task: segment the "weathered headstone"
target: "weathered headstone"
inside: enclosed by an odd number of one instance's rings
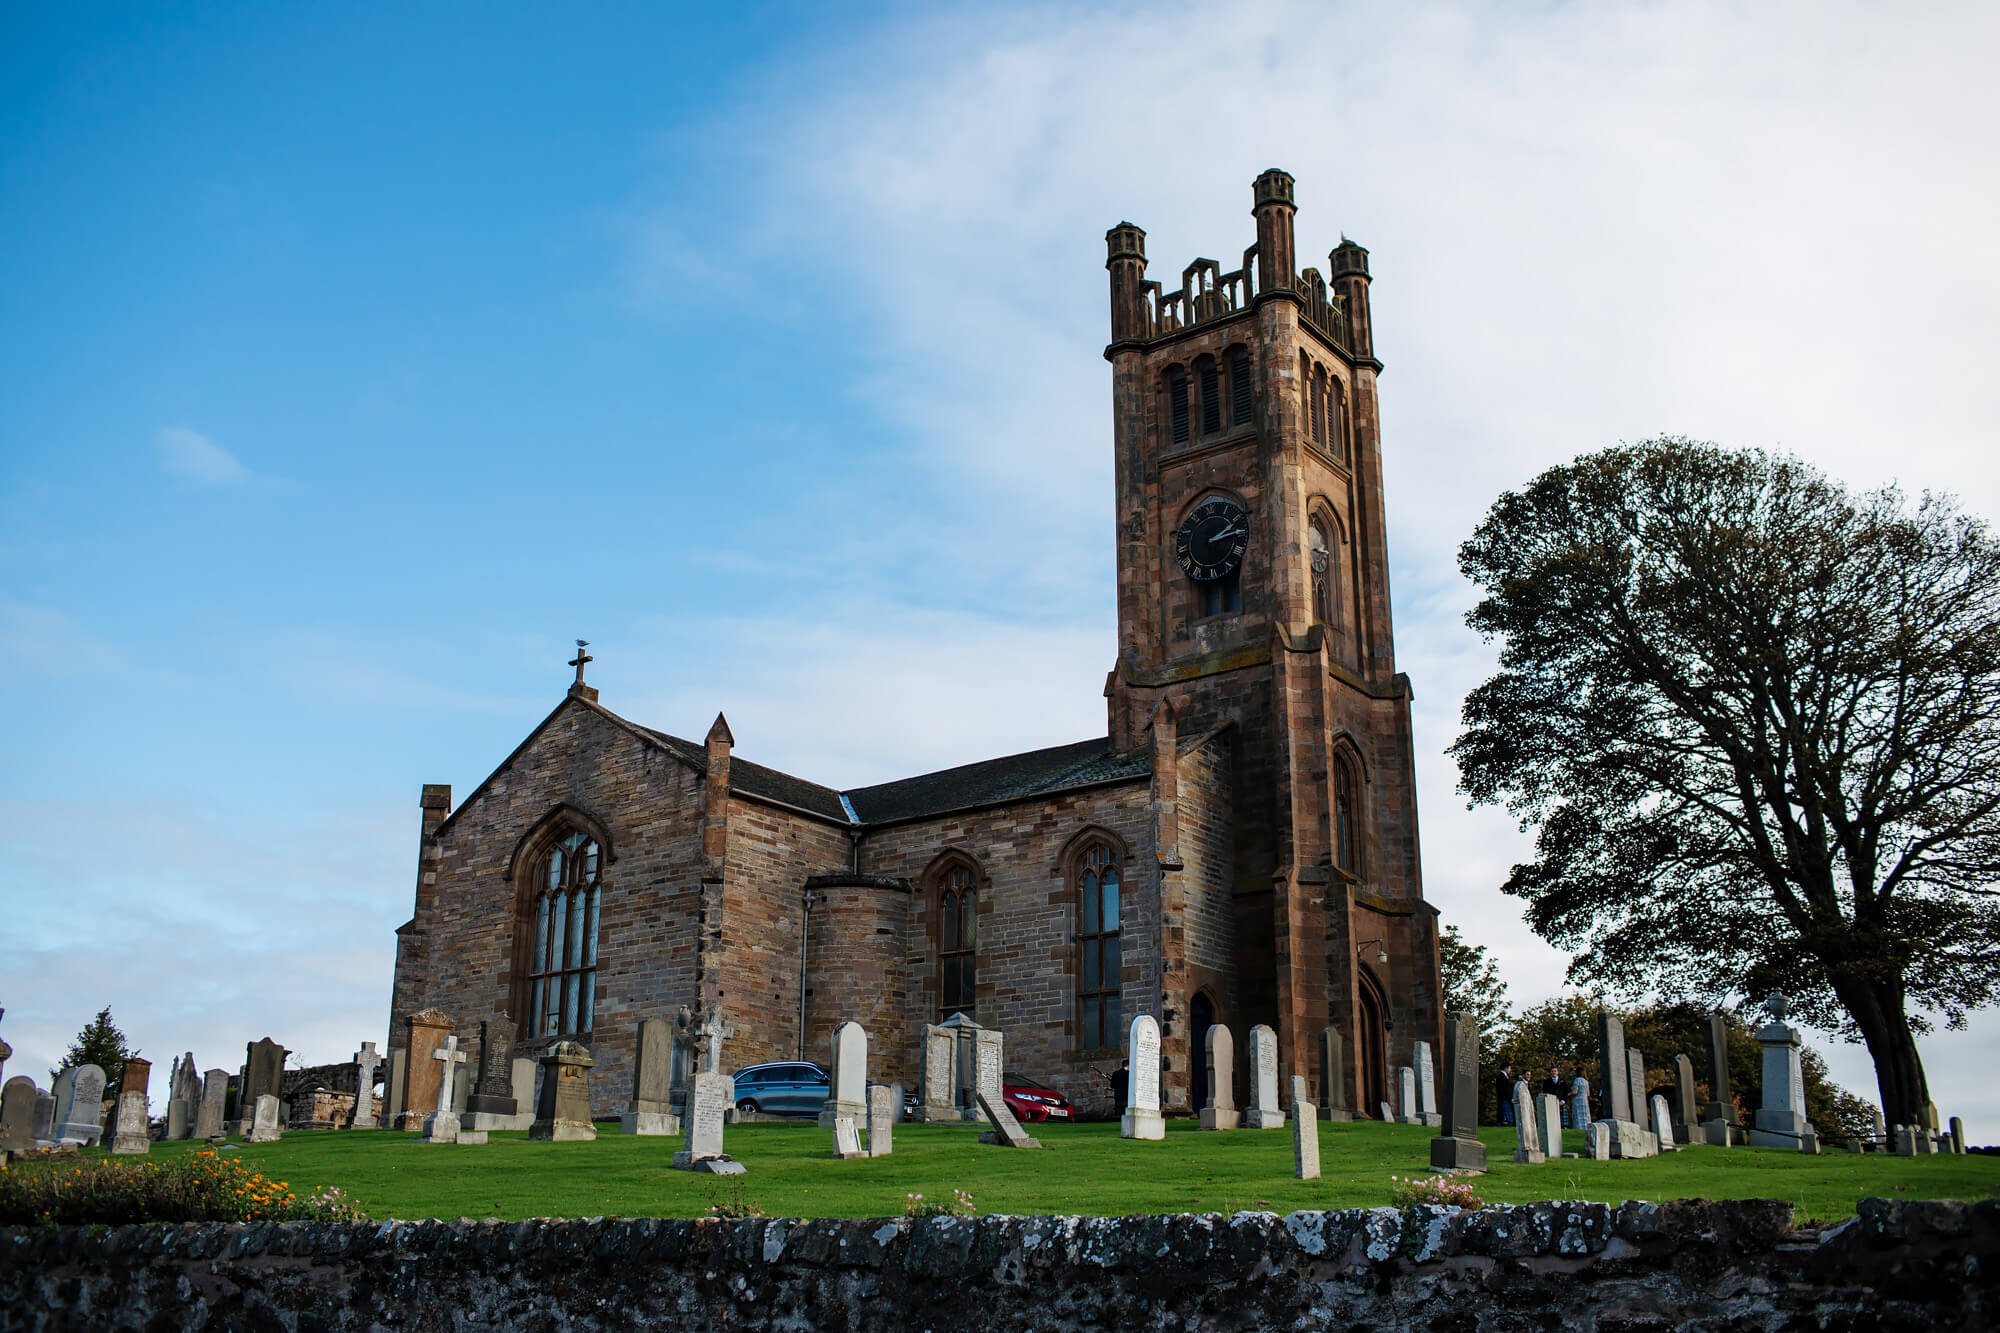
[[[820,1111],[819,1124],[828,1126],[844,1116],[850,1123],[850,1129],[866,1115],[866,1099],[868,1039],[865,1029],[858,1023],[850,1020],[836,1026],[830,1038],[831,1089]]]
[[[1741,1120],[1732,1095],[1729,1074],[1727,1014],[1717,1009],[1708,1015],[1708,1038],[1710,1069],[1710,1097],[1701,1112],[1705,1141],[1714,1146],[1731,1146],[1744,1142]]]
[[[1399,1096],[1399,1122],[1407,1124],[1421,1123],[1416,1107],[1416,1080],[1414,1068],[1408,1066],[1398,1067],[1397,1073]]]
[[[230,1132],[240,1136],[247,1136],[253,1131],[258,1097],[268,1094],[274,1098],[281,1096],[284,1061],[288,1053],[285,1047],[268,1037],[246,1044],[246,1058],[239,1081],[237,1106],[239,1119]]]
[[[39,1143],[53,1142],[53,1131],[55,1120],[54,1112],[55,1102],[52,1094],[45,1090],[37,1090],[35,1097],[33,1124],[33,1138]]]
[[[1160,1034],[1157,1020],[1148,1014],[1139,1014],[1132,1019],[1128,1029],[1127,1058],[1129,1073],[1127,1100],[1120,1122],[1121,1139],[1159,1140],[1164,1138],[1164,1124],[1160,1110]]]
[[[1671,1114],[1666,1098],[1658,1093],[1650,1097],[1652,1130],[1657,1140],[1659,1151],[1663,1153],[1677,1150]]]
[[[1605,1118],[1615,1121],[1631,1121],[1634,1113],[1630,1103],[1629,1068],[1621,1019],[1601,1010],[1598,1016],[1598,1041],[1603,1084],[1607,1092],[1602,1109]]]
[[[375,1114],[373,1091],[376,1071],[381,1061],[374,1042],[364,1041],[354,1056],[357,1093],[354,1105],[350,1112],[346,1127],[350,1129],[375,1128],[378,1122]]]
[[[1917,1155],[1916,1141],[1921,1131],[1915,1126],[1899,1125],[1894,1127],[1893,1140],[1893,1150],[1895,1155],[1909,1157]]]
[[[962,1119],[957,1103],[954,1050],[956,1041],[955,1032],[941,1025],[926,1024],[923,1028],[922,1044],[923,1058],[920,1074],[920,1096],[919,1119],[933,1122]]]
[[[117,1089],[118,1093],[135,1092],[149,1095],[151,1062],[140,1057],[128,1057],[123,1068]]]
[[[636,1135],[670,1135],[680,1133],[680,1122],[672,1106],[671,1085],[672,1041],[667,1022],[659,1017],[638,1022],[635,1041],[635,1063],[631,1101],[621,1118],[621,1132]]]
[[[1889,1146],[1885,1118],[1880,1106],[1871,1107],[1873,1130],[1873,1136],[1879,1145],[1885,1149]]]
[[[1389,1102],[1385,1100],[1379,1103],[1380,1119],[1383,1123],[1393,1123],[1395,1119],[1395,1114]]]
[[[454,1107],[454,1094],[459,1068],[466,1060],[466,1053],[458,1048],[458,1038],[454,1035],[448,1035],[443,1046],[433,1052],[433,1057],[441,1066],[438,1083],[436,1109],[424,1120],[423,1141],[435,1143],[454,1143],[460,1140],[461,1121]]]
[[[514,1097],[512,1059],[515,1023],[507,1014],[497,1013],[483,1018],[480,1024],[480,1046],[476,1084],[469,1077],[465,1081],[472,1085],[464,1103],[463,1111],[472,1129],[481,1132],[509,1125],[521,1109]]]
[[[122,1091],[117,1100],[115,1131],[109,1150],[114,1155],[144,1155],[149,1152],[151,1143],[148,1098],[144,1091]]]
[[[101,1111],[105,1079],[104,1071],[96,1064],[85,1064],[64,1072],[58,1083],[58,1123],[55,1128],[56,1141],[83,1144],[97,1144],[102,1136]]]
[[[168,1121],[166,1135],[169,1140],[182,1140],[192,1137],[196,1114],[202,1094],[201,1079],[190,1051],[177,1059],[170,1079],[169,1090]]]
[[[1629,1100],[1634,1121],[1642,1126],[1649,1117],[1647,1080],[1645,1059],[1642,1051],[1627,1047]]]
[[[226,1069],[215,1068],[204,1072],[202,1096],[197,1111],[193,1137],[205,1141],[225,1134],[225,1113],[227,1104],[229,1073]]]
[[[1802,1035],[1784,1021],[1789,1006],[1780,994],[1768,1004],[1772,1020],[1755,1033],[1763,1051],[1761,1100],[1748,1140],[1754,1145],[1804,1149],[1810,1135],[1816,1144],[1816,1135],[1806,1117],[1801,1058]]]
[[[899,1081],[887,1085],[891,1094],[892,1118],[893,1123],[901,1123],[906,1117],[907,1094],[904,1085]]]
[[[1545,1156],[1552,1161],[1564,1157],[1561,1099],[1552,1094],[1538,1094],[1535,1099],[1536,1109],[1539,1120],[1538,1130]]]
[[[868,1089],[867,1156],[880,1157],[891,1155],[893,1151],[893,1130],[901,1095],[896,1087],[875,1086]]]
[[[504,1124],[485,1126],[491,1128],[526,1131],[536,1117],[538,1064],[534,1059],[517,1055],[511,1062],[511,1090],[519,1111]]]
[[[1612,1159],[1611,1146],[1611,1129],[1614,1122],[1604,1121],[1595,1121],[1586,1125],[1588,1156],[1594,1161],[1608,1161]]]
[[[1516,1163],[1538,1164],[1546,1160],[1540,1145],[1540,1136],[1535,1120],[1532,1096],[1526,1081],[1517,1081],[1514,1086],[1513,1095],[1517,1133],[1517,1145],[1513,1158]]]
[[[1244,1126],[1253,1129],[1278,1129],[1286,1125],[1286,1117],[1279,1105],[1276,1034],[1270,1026],[1261,1024],[1251,1028],[1249,1046],[1251,1102],[1241,1121]]]
[[[282,1138],[283,1130],[279,1099],[274,1095],[268,1093],[259,1096],[255,1101],[248,1138],[250,1142],[257,1143],[275,1142]]]
[[[595,1063],[586,1047],[572,1041],[560,1041],[549,1048],[541,1058],[542,1074],[536,1118],[528,1132],[532,1140],[563,1142],[595,1140],[596,1134],[592,1123],[589,1090],[589,1071]],[[715,1111],[718,1121],[728,1105],[727,1090],[729,1082],[726,1076],[714,1075],[723,1091],[722,1106]]]
[[[176,1097],[169,1101],[165,1130],[163,1136],[166,1141],[177,1141],[188,1137],[192,1128],[191,1106],[184,1098]]]
[[[1292,1114],[1295,1179],[1311,1180],[1320,1178],[1319,1125],[1317,1110],[1311,1102],[1307,1081],[1303,1076],[1293,1075],[1292,1080]]]
[[[1344,1037],[1336,1027],[1328,1026],[1321,1031],[1321,1115],[1329,1121],[1347,1122],[1355,1117],[1350,1106],[1350,1090],[1347,1078]]]
[[[1413,1064],[1416,1082],[1416,1122],[1434,1128],[1443,1124],[1442,1117],[1439,1113],[1432,1050],[1429,1042],[1420,1040],[1413,1043]]]
[[[1205,1130],[1230,1130],[1238,1127],[1239,1116],[1234,1101],[1234,1051],[1233,1038],[1229,1028],[1221,1024],[1212,1024],[1207,1030],[1204,1043],[1207,1066],[1207,1105],[1200,1110],[1199,1126]]]
[[[393,1126],[410,1132],[420,1130],[427,1115],[436,1107],[441,1072],[433,1054],[455,1030],[451,1018],[438,1009],[428,1008],[407,1016],[405,1049],[407,1053],[403,1102],[392,1110]]]
[[[684,1138],[682,1150],[675,1154],[672,1165],[677,1169],[725,1175],[745,1174],[745,1168],[724,1153],[724,1128],[726,1113],[730,1108],[731,1081],[725,1075],[699,1070],[690,1079],[687,1113],[684,1117]]]
[[[857,1124],[853,1117],[843,1115],[835,1118],[833,1123],[834,1157],[841,1160],[858,1159],[868,1156],[861,1144]]]
[[[393,1047],[389,1053],[389,1073],[384,1109],[384,1123],[387,1128],[395,1129],[403,1127],[404,1117],[403,1112],[407,1095],[408,1050]]]
[[[0,1087],[0,1151],[21,1152],[33,1148],[35,1141],[34,1129],[36,1089],[32,1079],[16,1075]]]
[[[1466,1013],[1447,1013],[1444,1031],[1445,1074],[1442,1133],[1430,1141],[1429,1154],[1431,1166],[1451,1170],[1485,1170],[1487,1160],[1485,1148],[1478,1138],[1479,1080],[1478,1064],[1480,1042],[1476,1019]]]
[[[1026,1133],[1006,1105],[1003,1098],[996,1093],[990,1094],[981,1088],[976,1094],[979,1111],[992,1128],[979,1134],[979,1142],[1012,1148],[1038,1149],[1042,1146],[1039,1141]]]
[[[1570,1101],[1570,1115],[1572,1127],[1585,1128],[1592,1120],[1588,1079],[1579,1075],[1572,1079]]]
[[[1671,1106],[1675,1122],[1677,1139],[1694,1143],[1697,1123],[1697,1099],[1694,1069],[1691,1059],[1685,1054],[1677,1054],[1674,1060],[1675,1075],[1674,1100]]]
[[[996,1100],[1001,1098],[1003,1084],[1004,1034],[997,1029],[980,1028],[972,1036],[972,1091],[988,1093]],[[968,1103],[976,1111],[976,1100]]]

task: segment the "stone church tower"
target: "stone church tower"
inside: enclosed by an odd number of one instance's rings
[[[727,1017],[727,1068],[823,1055],[834,1026],[855,1019],[870,1032],[871,1078],[915,1084],[920,1027],[959,1012],[1005,1033],[1008,1068],[1058,1087],[1088,1113],[1112,1113],[1109,1078],[1134,1015],[1161,1022],[1164,1107],[1189,1112],[1205,1100],[1204,1036],[1211,1023],[1276,1029],[1281,1067],[1319,1084],[1328,1068],[1322,1030],[1338,1033],[1342,1103],[1373,1116],[1416,1041],[1438,1042],[1442,1025],[1436,914],[1421,898],[1407,680],[1394,667],[1366,251],[1346,241],[1331,253],[1327,277],[1294,261],[1293,178],[1273,169],[1254,183],[1255,242],[1234,271],[1197,259],[1170,293],[1148,278],[1143,231],[1124,223],[1108,232],[1118,563],[1117,650],[1104,735],[862,788],[835,789],[750,761],[720,716],[699,742],[618,715],[584,681],[584,652],[564,698],[456,809],[449,786],[424,786],[415,910],[398,933],[388,1044],[409,1082],[391,1088],[391,1117],[436,1098],[432,1044],[512,1031],[521,1055],[573,1040],[593,1051],[592,1097],[601,1114],[620,1107],[631,1085],[635,1024],[687,1007]]]
[[[1421,896],[1408,678],[1395,670],[1389,585],[1367,250],[1345,239],[1328,256],[1327,274],[1295,267],[1294,178],[1271,168],[1252,187],[1256,241],[1233,272],[1206,258],[1187,265],[1175,292],[1148,278],[1144,231],[1126,222],[1107,232],[1117,489],[1119,658],[1107,686],[1113,748],[1135,744],[1157,709],[1171,708],[1182,731],[1234,725],[1232,898],[1238,1027],[1265,1020],[1277,1029],[1283,1061],[1302,1057],[1328,1023],[1347,1034],[1359,1107],[1371,1112],[1391,1092],[1385,1053],[1426,1038],[1438,1049],[1442,1009],[1434,915]],[[1189,996],[1222,979],[1190,975]],[[1189,1014],[1190,1037],[1208,1015]]]

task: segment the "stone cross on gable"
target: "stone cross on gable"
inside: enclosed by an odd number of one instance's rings
[[[453,1106],[454,1072],[456,1066],[464,1064],[467,1058],[465,1053],[458,1049],[458,1039],[454,1034],[446,1037],[444,1045],[433,1052],[432,1058],[442,1062],[438,1110],[440,1114],[450,1114]]]
[[[575,684],[580,686],[584,684],[584,666],[595,659],[586,653],[588,642],[584,640],[577,640],[577,656],[567,663],[576,669]]]

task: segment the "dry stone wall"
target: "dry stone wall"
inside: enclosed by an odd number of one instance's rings
[[[1532,1329],[1992,1328],[2000,1311],[2000,1204],[1867,1202],[1855,1219],[1825,1230],[1793,1230],[1789,1205],[1769,1201],[1521,1205],[1468,1213],[1439,1209],[1099,1218],[1046,1217],[904,1220],[607,1220],[364,1224],[268,1223],[0,1231],[0,1329],[605,1329],[641,1326],[770,1329],[1162,1328]]]

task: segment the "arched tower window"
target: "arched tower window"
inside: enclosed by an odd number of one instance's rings
[[[1343,755],[1337,755],[1334,764],[1333,820],[1334,828],[1334,859],[1336,867],[1350,874],[1358,874],[1360,866],[1359,829],[1357,803],[1358,792],[1352,763]]]
[[[1314,518],[1309,525],[1309,552],[1312,594],[1312,613],[1316,622],[1331,629],[1337,626],[1333,588],[1335,579],[1331,545],[1326,527],[1320,519]]]
[[[1170,442],[1177,444],[1186,443],[1190,437],[1190,417],[1188,397],[1188,380],[1185,371],[1179,366],[1174,366],[1167,372],[1167,387]]]
[[[939,888],[935,938],[938,961],[938,1007],[940,1019],[956,1012],[974,1014],[976,983],[976,875],[971,866],[955,862],[945,873]]]
[[[1349,461],[1349,419],[1343,384],[1336,375],[1330,382],[1331,448],[1336,459],[1343,463]]]
[[[1205,355],[1197,359],[1195,368],[1199,387],[1201,432],[1205,434],[1211,434],[1221,429],[1221,409],[1219,376],[1217,364],[1213,357]]]
[[[1310,396],[1312,437],[1315,442],[1323,446],[1327,444],[1327,375],[1324,367],[1316,367],[1311,384]]]
[[[1116,853],[1104,843],[1094,843],[1076,862],[1075,879],[1078,907],[1077,929],[1079,1046],[1088,1051],[1120,1045],[1122,957],[1121,948],[1121,871]]]
[[[1227,363],[1231,394],[1231,424],[1236,425],[1248,424],[1252,417],[1252,389],[1250,363],[1247,349],[1239,345],[1228,349]]]
[[[530,1036],[588,1034],[594,1022],[594,986],[601,885],[599,844],[580,830],[559,839],[542,855],[530,912],[533,925],[533,947],[529,956],[527,1018],[523,1026]]]

